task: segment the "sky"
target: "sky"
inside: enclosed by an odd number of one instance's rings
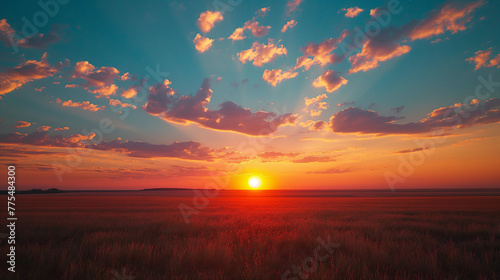
[[[49,0],[37,2],[9,1],[0,12],[0,165],[16,165],[18,189],[44,188],[108,190],[156,188],[201,188],[248,189],[248,178],[260,177],[263,189],[336,189],[473,188],[498,187],[500,156],[500,68],[499,1],[324,1],[302,0],[262,1],[228,0],[204,1],[144,1],[138,2]]]

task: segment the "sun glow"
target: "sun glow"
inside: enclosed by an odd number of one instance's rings
[[[254,176],[249,179],[248,184],[250,187],[255,189],[260,187],[262,183],[262,179],[261,181],[260,177]]]

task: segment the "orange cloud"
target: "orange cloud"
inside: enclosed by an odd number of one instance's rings
[[[348,9],[344,8],[340,10],[342,11],[346,11],[345,16],[345,17],[352,18],[356,17],[357,16],[362,12],[364,10],[356,6],[355,7],[347,8]]]
[[[215,23],[223,21],[223,17],[219,11],[211,12],[213,11],[206,11],[202,13],[201,13],[199,18],[197,24],[202,32],[205,33],[209,32],[214,26]]]
[[[95,112],[96,111],[102,110],[106,107],[104,106],[100,106],[92,104],[88,101],[80,102],[73,102],[72,100],[64,101],[58,98],[56,101],[56,103],[60,104],[64,107],[71,107],[80,108],[84,110],[87,110]]]
[[[477,51],[474,56],[467,59],[465,60],[467,61],[475,64],[475,70],[477,70],[482,67],[492,67],[497,66],[495,67],[500,68],[500,54],[497,55],[494,59],[490,59],[491,54],[492,52],[491,48],[488,49],[483,51],[481,50]]]
[[[236,28],[234,32],[227,38],[234,41],[238,40],[242,40],[246,38],[246,36],[244,34],[245,28]]]
[[[205,37],[204,37],[199,34],[198,33],[193,41],[195,43],[195,47],[198,52],[201,53],[202,53],[208,50],[212,45],[214,41],[215,40]]]
[[[296,26],[297,22],[295,20],[291,20],[289,21],[285,24],[281,30],[282,33],[286,32],[287,30],[292,28]]]
[[[253,61],[253,65],[261,67],[265,64],[274,61],[275,58],[279,56],[286,55],[287,53],[287,49],[281,45],[279,47],[275,45],[271,42],[268,43],[268,45],[257,43],[259,42],[254,42],[251,49],[245,50],[237,54],[239,60],[244,64],[248,61]]]
[[[55,128],[54,131],[60,131],[69,130],[69,127],[58,127],[60,128]]]
[[[18,128],[22,128],[29,127],[33,124],[32,123],[24,121],[18,121],[16,125],[13,127]]]
[[[40,127],[36,129],[39,131],[46,131],[50,130],[51,127],[50,126],[42,125],[44,126],[40,126]]]
[[[466,30],[466,25],[472,18],[472,12],[478,7],[485,3],[481,0],[479,1],[466,3],[454,2],[447,4],[441,9],[438,11],[434,11],[425,19],[421,21],[409,32],[408,36],[411,40],[426,39],[449,31],[453,34],[458,32]]]
[[[113,99],[109,99],[109,105],[117,107],[123,107],[121,108],[128,107],[133,109],[137,109],[137,106],[130,104],[121,102],[120,100]]]
[[[320,102],[328,97],[325,93],[314,98],[304,98],[305,103],[305,107],[303,110],[304,112],[308,112],[310,116],[320,116],[323,110],[327,109],[329,107],[328,103],[324,102]],[[313,124],[307,123],[306,122],[306,127],[311,125]],[[309,112],[309,108],[312,104],[312,108]]]
[[[335,91],[343,85],[347,84],[348,80],[338,75],[338,73],[334,71],[330,70],[327,70],[329,71],[326,71],[319,77],[313,82],[313,86],[317,88],[321,87],[325,87],[326,91],[330,93],[331,92]]]
[[[268,26],[260,26],[258,22],[254,19],[250,21],[247,21],[243,27],[236,28],[234,32],[232,33],[228,39],[230,39],[234,41],[238,40],[242,40],[246,38],[244,34],[246,30],[250,30],[253,36],[258,37],[262,37],[268,34],[269,30],[272,27]]]
[[[58,70],[50,65],[47,60],[47,53],[44,53],[40,61],[33,60],[29,60],[13,68],[8,69],[4,72],[0,73],[0,100],[2,95],[9,93],[27,83],[36,80],[46,78],[54,75]]]
[[[294,78],[299,74],[296,72],[291,71],[293,70],[284,71],[284,72],[280,69],[278,69],[268,70],[266,69],[263,74],[262,79],[273,86],[276,87],[276,85],[282,83],[280,82],[286,79],[290,79]]]

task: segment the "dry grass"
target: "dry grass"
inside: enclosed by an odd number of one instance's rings
[[[17,272],[14,278],[4,270],[0,272],[0,279],[114,279],[111,271],[124,268],[138,279],[281,279],[281,275],[294,265],[300,265],[305,257],[313,257],[317,237],[324,239],[330,234],[331,241],[342,245],[307,278],[310,279],[497,279],[500,269],[500,197],[346,198],[225,197],[212,198],[208,207],[186,225],[177,207],[181,202],[192,206],[191,198],[178,198],[146,196],[18,196],[17,257]]]

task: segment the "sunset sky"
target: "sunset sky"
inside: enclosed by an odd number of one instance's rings
[[[18,188],[103,189],[136,189],[166,187],[248,189],[248,179],[257,175],[265,189],[367,189],[498,187],[500,159],[500,36],[498,32],[500,1],[315,1],[311,0],[267,1],[222,0],[212,1],[53,1],[45,8],[33,2],[8,1],[0,12],[0,164],[16,164]]]

